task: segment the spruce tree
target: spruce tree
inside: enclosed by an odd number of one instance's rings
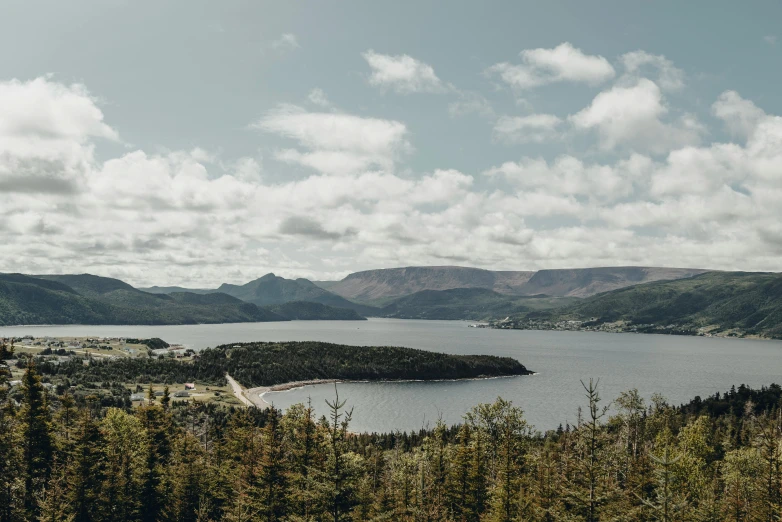
[[[33,519],[39,515],[36,497],[47,481],[49,475],[53,452],[53,445],[51,431],[51,417],[45,390],[42,384],[34,362],[30,358],[22,382],[23,404],[19,414],[23,463],[24,489],[23,503],[25,512]]]
[[[286,497],[288,484],[286,475],[285,448],[283,442],[282,431],[279,424],[280,412],[272,407],[269,411],[269,417],[263,432],[263,452],[261,461],[259,481],[260,512],[264,520],[268,522],[275,522],[282,519],[286,512]]]

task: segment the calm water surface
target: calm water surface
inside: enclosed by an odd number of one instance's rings
[[[636,388],[647,398],[657,391],[677,405],[699,395],[703,397],[743,383],[754,386],[782,383],[782,342],[674,336],[572,332],[514,331],[467,328],[468,322],[373,319],[368,321],[309,321],[173,326],[49,326],[0,328],[0,336],[30,335],[159,337],[171,343],[180,343],[197,349],[232,342],[256,341],[315,340],[356,345],[396,345],[460,354],[488,354],[513,357],[538,374],[533,376],[456,382],[364,383],[343,383],[338,386],[339,393],[354,409],[352,429],[356,431],[410,430],[433,424],[439,416],[448,423],[459,422],[465,412],[479,402],[491,402],[499,395],[524,408],[528,420],[540,430],[555,428],[561,423],[574,422],[578,406],[584,403],[580,380],[599,377],[602,396],[609,402],[625,389]],[[318,414],[327,412],[324,401],[334,397],[334,385],[318,385],[285,392],[267,394],[266,398],[282,409],[311,397]]]

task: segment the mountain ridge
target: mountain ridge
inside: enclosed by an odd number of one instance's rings
[[[574,269],[547,269],[535,271],[493,271],[475,268],[451,266],[406,267],[370,270],[353,273],[336,282],[320,282],[330,292],[355,301],[371,305],[385,305],[394,299],[425,290],[448,290],[458,288],[486,288],[502,294],[521,296],[544,294],[554,297],[588,297],[595,294],[641,283],[659,280],[673,280],[693,276],[710,271],[703,269],[656,267],[601,267]]]
[[[269,273],[242,285],[224,283],[214,290],[201,289],[193,290],[184,290],[198,294],[207,294],[220,292],[259,306],[277,306],[292,302],[309,302],[316,303],[330,307],[349,309],[361,315],[367,315],[376,312],[374,308],[361,304],[353,302],[343,297],[328,291],[318,286],[311,281],[304,278],[288,279],[277,276],[273,273]],[[153,293],[166,294],[183,290],[182,287],[169,286],[167,287],[153,287],[140,289],[145,291],[154,289]]]

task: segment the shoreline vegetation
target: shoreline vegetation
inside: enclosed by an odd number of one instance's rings
[[[137,394],[151,385],[158,387],[175,384],[192,383],[210,392],[211,401],[226,402],[221,390],[230,390],[240,402],[265,408],[268,404],[260,395],[265,392],[282,390],[304,385],[327,382],[424,381],[468,379],[533,374],[522,364],[513,358],[484,355],[455,355],[401,347],[353,346],[319,342],[272,342],[227,344],[197,352],[178,345],[170,345],[161,339],[87,338],[26,337],[19,339],[17,367],[23,369],[26,358],[33,358],[48,384],[62,390],[71,389],[80,396],[95,395],[106,405],[127,405],[144,399]]]
[[[672,335],[714,338],[725,338],[745,340],[781,341],[782,337],[778,335],[770,336],[748,333],[738,329],[723,330],[717,325],[702,327],[672,324],[665,325],[649,324],[634,324],[628,321],[600,322],[596,317],[589,320],[538,321],[531,320],[527,321],[510,320],[492,321],[485,324],[477,324],[471,327],[478,328],[513,330],[562,331],[613,333],[624,333],[658,335]]]

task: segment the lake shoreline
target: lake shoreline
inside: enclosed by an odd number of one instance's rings
[[[309,386],[328,384],[355,383],[397,383],[430,382],[450,382],[473,381],[481,381],[495,379],[502,379],[526,376],[534,376],[537,372],[530,371],[528,374],[470,377],[454,379],[393,379],[375,380],[327,379],[318,379],[299,381],[293,381],[270,386],[264,386],[252,388],[244,390],[244,396],[255,405],[264,409],[271,407],[273,404],[265,400],[264,396],[268,393],[282,392],[296,390]]]

